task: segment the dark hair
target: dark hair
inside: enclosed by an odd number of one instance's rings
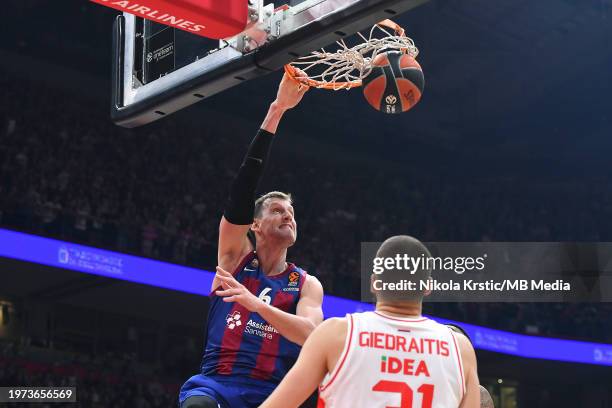
[[[254,218],[258,218],[261,217],[266,200],[275,198],[280,199],[287,200],[292,204],[292,198],[290,193],[286,193],[277,191],[273,191],[265,194],[261,196],[255,201],[254,214]]]
[[[422,242],[413,237],[405,235],[392,236],[382,243],[376,254],[376,258],[395,258],[398,256],[412,258],[423,258],[422,266],[417,269],[408,269],[395,267],[390,269],[386,268],[383,273],[376,275],[376,279],[384,283],[399,283],[403,281],[414,282],[416,286],[415,290],[382,290],[376,291],[376,296],[378,300],[392,301],[421,301],[426,291],[421,285],[421,283],[430,280],[431,272],[426,261],[431,255],[429,251]]]

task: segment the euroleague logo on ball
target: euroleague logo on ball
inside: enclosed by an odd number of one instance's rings
[[[390,114],[405,112],[414,107],[419,101],[422,95],[424,87],[424,77],[421,67],[414,57],[401,51],[390,51],[377,54],[371,62],[372,69],[370,73],[362,79],[363,93],[368,103],[377,110]]]
[[[387,97],[386,95],[385,102],[388,104],[392,105],[396,103],[397,102],[397,98],[393,95],[388,95]]]

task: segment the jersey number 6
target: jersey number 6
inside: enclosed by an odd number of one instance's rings
[[[261,293],[259,294],[258,298],[268,305],[270,305],[271,301],[271,297],[268,295],[267,294],[272,290],[270,287],[266,287],[268,288],[263,289]]]

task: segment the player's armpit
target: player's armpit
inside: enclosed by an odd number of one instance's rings
[[[219,227],[219,237],[218,254],[219,266],[220,266],[229,271],[233,271],[242,258],[253,249],[247,235],[250,225],[238,225],[230,223],[224,216],[221,219]],[[233,261],[235,264],[225,266],[220,261]]]
[[[466,391],[459,408],[480,408],[480,397],[479,380],[477,370],[477,362],[475,352],[473,346],[466,336],[458,333],[453,333],[453,334],[457,340],[462,359],[465,378]]]
[[[342,348],[344,340],[336,341],[342,328],[342,319],[330,319],[318,326],[308,338],[305,343],[295,364],[272,394],[260,407],[265,408],[296,408],[307,399],[322,381],[328,371],[328,360],[329,354],[334,352],[336,348]],[[346,322],[344,322],[344,332],[346,332]]]
[[[219,227],[218,263],[219,266],[228,271],[233,272],[236,268],[241,260],[253,249],[248,239],[247,235],[250,225],[238,225],[230,223],[222,216]],[[218,288],[221,284],[215,276],[211,290]]]

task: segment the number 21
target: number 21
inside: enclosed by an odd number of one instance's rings
[[[371,389],[374,391],[382,392],[399,393],[401,396],[401,404],[399,408],[413,408],[413,390],[406,383],[394,381],[381,380]],[[416,390],[423,395],[423,400],[421,408],[431,408],[433,399],[434,385],[432,384],[423,384]]]

